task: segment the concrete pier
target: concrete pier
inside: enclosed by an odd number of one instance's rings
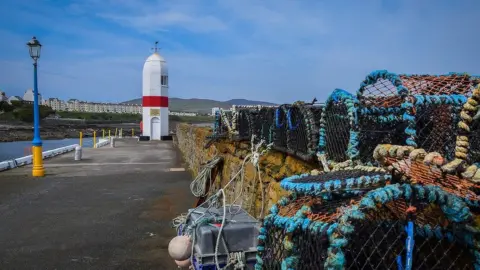
[[[44,161],[47,177],[41,178],[30,178],[31,166],[23,167],[0,173],[0,269],[176,269],[174,262],[169,258],[167,250],[168,242],[176,233],[170,226],[172,218],[192,207],[194,201],[189,192],[191,175],[184,170],[180,155],[170,142],[139,142],[135,139],[120,139],[114,148],[84,149],[82,161],[74,161],[73,152]]]

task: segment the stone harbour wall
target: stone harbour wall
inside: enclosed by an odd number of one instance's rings
[[[262,206],[262,200],[264,203],[264,214],[266,214],[268,209],[282,197],[288,193],[280,188],[280,181],[287,176],[309,172],[318,167],[316,164],[310,164],[285,154],[271,150],[259,159],[261,182],[260,182],[254,166],[251,162],[247,162],[244,168],[244,175],[243,188],[240,175],[226,190],[227,203],[241,204],[253,216],[260,217]],[[209,140],[207,136],[212,135],[212,129],[207,127],[198,127],[186,124],[177,124],[175,143],[183,154],[185,160],[194,176],[200,172],[202,165],[212,159],[215,155],[223,157],[224,161],[222,170],[215,179],[213,190],[217,190],[225,185],[240,169],[245,158],[251,151],[250,142],[237,142],[226,139],[221,139],[215,142],[205,150],[205,146]],[[262,183],[265,191],[263,201],[262,198]],[[212,195],[215,191],[211,191],[208,195]]]

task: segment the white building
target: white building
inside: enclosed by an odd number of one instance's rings
[[[23,96],[23,100],[29,102],[34,102],[34,96],[33,89],[27,89],[24,94]],[[40,93],[38,93],[38,100],[40,105],[42,105],[46,102],[44,102]]]
[[[168,117],[169,113],[168,104],[168,73],[167,64],[163,57],[156,50],[152,55],[148,57],[144,64],[143,71],[142,91],[143,95],[142,99],[143,113],[142,111],[143,136],[148,136],[152,140],[160,140],[165,139],[169,134],[169,128]]]
[[[216,112],[220,110],[220,108],[218,107],[213,107],[212,110],[211,114],[213,115],[211,116],[215,116]]]
[[[11,104],[12,101],[18,101],[20,102],[24,100],[20,97],[18,96],[12,96],[8,98],[8,102]]]

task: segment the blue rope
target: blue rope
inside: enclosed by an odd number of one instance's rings
[[[389,174],[384,174],[380,173],[376,175],[355,177],[350,178],[343,180],[333,179],[324,182],[294,183],[293,181],[311,175],[307,173],[306,174],[294,175],[283,179],[280,184],[281,187],[286,190],[292,191],[299,195],[321,196],[326,193],[342,190],[347,193],[354,194],[358,193],[358,188],[363,188],[380,185],[390,180],[392,176]]]
[[[284,123],[280,123],[280,115],[282,110],[281,108],[277,108],[275,112],[275,119],[276,127],[279,128],[283,127]]]
[[[295,125],[295,127],[292,123],[291,110],[293,109],[289,108],[287,112],[287,118],[289,130],[294,130],[298,127],[300,123],[298,121]]]
[[[415,240],[414,242],[414,225],[412,221],[409,221],[405,229],[407,233],[406,244],[406,258],[405,267],[404,269],[402,261],[402,257],[401,255],[397,256],[397,261],[398,269],[401,270],[405,269],[406,270],[411,270],[412,268],[413,255],[412,257]]]

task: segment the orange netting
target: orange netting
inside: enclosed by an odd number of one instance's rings
[[[479,189],[480,185],[473,183],[467,179],[465,179],[458,175],[445,173],[439,168],[431,165],[427,165],[422,161],[412,161],[408,159],[400,160],[390,157],[386,159],[388,164],[392,165],[395,164],[400,173],[403,174],[409,178],[410,182],[428,185],[435,185],[440,187],[447,192],[452,193],[458,196],[471,198],[473,200],[477,200],[476,195],[473,189]]]
[[[458,94],[467,95],[472,92],[474,87],[479,83],[479,80],[468,75],[456,74],[444,75],[439,76],[425,75],[399,75],[404,85],[409,91],[410,95],[422,94],[423,95],[443,95]]]
[[[320,198],[311,196],[302,196],[284,206],[279,206],[279,215],[286,217],[293,217],[303,206],[307,206],[311,208],[311,213],[308,213],[307,216],[311,221],[318,221],[327,223],[335,221],[341,214],[341,208],[349,205],[356,204],[361,198],[360,196],[352,198],[345,199],[331,200],[324,200]]]

